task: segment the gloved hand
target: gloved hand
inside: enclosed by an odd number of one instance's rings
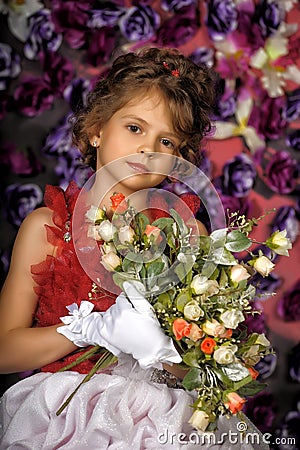
[[[92,313],[93,305],[89,302],[82,302],[79,311],[76,303],[67,307],[73,316],[67,316],[60,318],[67,326],[59,327],[57,331],[79,346],[94,345],[103,346],[117,356],[122,352],[132,355],[139,363],[142,368],[154,367],[162,369],[162,361],[171,364],[181,362],[181,358],[174,346],[172,339],[164,334],[150,304],[134,285],[128,282],[123,283],[124,292],[117,297],[116,303],[103,313],[96,312]]]

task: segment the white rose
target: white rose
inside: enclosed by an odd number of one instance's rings
[[[261,358],[259,354],[259,345],[252,345],[247,351],[243,353],[242,358],[245,363],[251,366],[255,365],[256,364],[260,361]]]
[[[205,411],[201,410],[195,410],[188,422],[189,423],[195,428],[200,431],[205,431],[209,423],[209,416]]]
[[[99,235],[99,226],[97,225],[90,225],[88,226],[87,237],[90,238],[91,238],[95,240],[101,240],[101,237]]]
[[[266,337],[264,333],[260,334],[259,333],[255,342],[255,344],[258,344],[263,346],[268,347],[271,345],[269,340]]]
[[[236,329],[239,323],[244,321],[245,319],[243,314],[240,310],[236,309],[232,309],[224,312],[220,315],[220,320],[222,321],[226,328],[235,329]]]
[[[276,230],[272,235],[267,241],[267,243],[270,243],[270,248],[276,253],[280,255],[289,256],[288,250],[292,249],[292,244],[289,238],[286,238],[287,231],[285,230],[281,230],[283,231]]]
[[[233,362],[235,358],[235,352],[237,351],[238,347],[235,345],[227,345],[217,348],[214,352],[213,357],[217,363],[222,364],[229,364]]]
[[[201,317],[205,314],[204,313],[202,309],[199,306],[197,302],[198,301],[192,300],[186,304],[183,311],[184,315],[187,319],[196,321]]]
[[[116,253],[116,248],[113,242],[103,242],[105,243],[101,245],[101,250],[102,254],[106,254],[112,252]]]
[[[101,262],[106,269],[107,270],[111,272],[115,271],[116,268],[120,265],[121,265],[121,261],[119,257],[114,252],[110,252],[102,256],[101,261]]]
[[[244,266],[240,265],[241,264],[237,264],[233,266],[232,265],[230,272],[230,277],[232,281],[238,283],[249,278],[250,276],[250,275]]]
[[[207,334],[210,336],[212,336],[216,337],[222,335],[225,331],[225,327],[216,320],[214,319],[210,320],[212,321],[206,320],[205,322],[202,326],[202,330]]]
[[[89,221],[94,223],[95,222],[98,220],[100,221],[101,220],[105,217],[105,213],[104,210],[93,205],[92,205],[88,211],[86,212],[85,216],[88,220]]]
[[[274,269],[275,265],[265,256],[259,256],[254,262],[253,266],[257,272],[259,272],[263,277],[268,276],[270,272]]]
[[[197,295],[200,295],[205,294],[209,296],[213,295],[219,292],[219,286],[217,281],[215,280],[208,280],[207,277],[197,274],[193,279],[191,283],[191,287]]]
[[[118,236],[121,243],[121,244],[125,244],[127,242],[131,243],[133,241],[135,234],[134,230],[129,226],[127,224],[119,229]]]
[[[99,226],[99,231],[98,229],[99,234],[104,241],[109,241],[113,239],[114,234],[116,231],[116,227],[108,220],[104,220]]]

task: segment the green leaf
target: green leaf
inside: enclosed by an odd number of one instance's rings
[[[187,374],[184,378],[182,382],[183,387],[189,391],[194,390],[192,389],[199,388],[203,383],[203,373],[201,369],[194,367],[192,367],[192,368]]]
[[[196,351],[198,350],[195,348],[194,349],[190,351],[185,353],[182,357],[183,361],[187,366],[200,368],[199,361],[199,357],[200,351]]]
[[[225,287],[228,283],[228,279],[229,279],[225,269],[223,268],[222,267],[219,280],[219,284],[221,287]]]
[[[164,218],[160,218],[154,221],[153,221],[151,225],[160,228],[160,230],[165,230],[163,229],[167,228],[171,230],[171,228],[173,223],[173,219],[171,218],[166,218],[162,217]]]
[[[247,249],[251,246],[252,242],[249,238],[245,236],[246,235],[238,230],[234,230],[229,233],[228,233],[225,246],[226,249],[232,252],[239,252],[243,251]]]
[[[242,396],[242,397],[246,397],[246,396],[250,397],[255,395],[266,388],[267,386],[267,384],[261,383],[256,380],[252,380],[247,384],[238,389],[238,394]]]
[[[162,273],[163,270],[165,266],[163,262],[159,261],[155,261],[146,265],[147,275],[149,278],[153,278]]]
[[[225,248],[217,248],[219,249],[214,249],[211,256],[213,261],[217,264],[224,265],[234,265],[236,264],[236,260],[232,254]]]
[[[188,291],[183,291],[177,296],[176,301],[176,305],[177,309],[181,312],[183,312],[185,305],[191,300],[191,296],[189,295]]]

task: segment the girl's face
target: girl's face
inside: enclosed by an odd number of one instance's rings
[[[174,161],[169,155],[179,156],[179,148],[181,141],[174,131],[170,114],[164,100],[157,92],[150,96],[144,95],[128,103],[114,114],[111,118],[102,128],[98,136],[91,137],[90,143],[97,142],[97,170],[105,167],[114,182],[114,191],[118,191],[128,195],[138,190],[154,187],[162,181],[170,171]]]

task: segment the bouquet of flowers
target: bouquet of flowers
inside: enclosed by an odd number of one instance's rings
[[[111,197],[114,214],[110,220],[105,210],[92,206],[86,214],[88,224],[88,235],[98,241],[101,254],[101,264],[112,274],[114,281],[121,289],[124,281],[133,281],[141,286],[143,294],[150,303],[165,334],[171,337],[182,358],[181,367],[188,370],[182,382],[184,389],[197,393],[190,422],[195,428],[202,431],[215,429],[218,416],[225,414],[235,414],[242,409],[247,397],[255,394],[266,386],[256,380],[258,373],[254,367],[260,359],[272,351],[270,343],[264,334],[249,333],[245,323],[247,316],[260,313],[254,310],[251,302],[256,296],[256,287],[250,282],[256,271],[266,277],[276,265],[260,250],[256,253],[251,249],[256,241],[250,238],[251,229],[265,216],[250,220],[236,213],[230,215],[226,228],[214,230],[210,235],[198,235],[196,221],[185,221],[174,209],[170,209],[168,217],[161,217],[151,222],[147,215],[136,212],[123,195],[119,193]],[[284,231],[276,231],[263,243],[273,254],[288,255],[291,244]]]

